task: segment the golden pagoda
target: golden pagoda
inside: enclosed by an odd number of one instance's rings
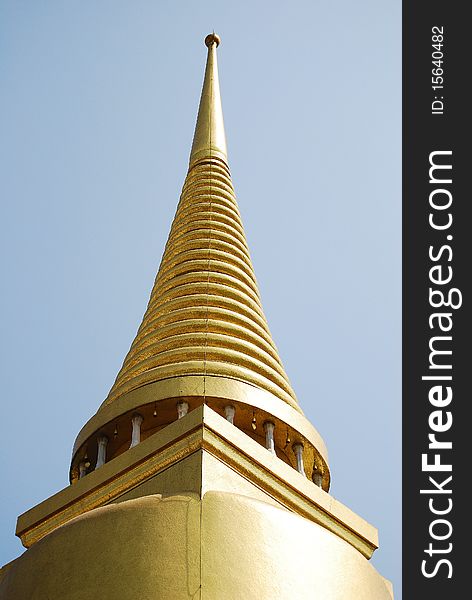
[[[327,453],[322,438],[303,414],[281,362],[265,318],[229,170],[218,77],[216,50],[221,40],[214,32],[204,39],[209,52],[187,176],[146,312],[135,338],[107,398],[79,433],[73,449],[69,486],[20,516],[16,531],[27,551],[0,570],[0,598],[7,600],[118,600],[275,600],[392,600],[392,587],[368,562],[377,547],[377,530],[329,494],[330,476]]]

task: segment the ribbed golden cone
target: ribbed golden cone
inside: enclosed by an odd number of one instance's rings
[[[124,394],[141,386],[168,378],[187,375],[222,376],[244,381],[270,392],[300,411],[296,399],[284,370],[265,318],[226,158],[226,146],[215,52],[220,39],[212,33],[205,41],[208,47],[208,56],[189,169],[162,260],[143,321],[114,384],[104,404],[111,403]]]

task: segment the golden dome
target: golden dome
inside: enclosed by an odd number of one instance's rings
[[[98,596],[103,600],[153,599],[176,600],[199,598],[218,600],[312,599],[335,600],[392,600],[388,584],[365,558],[350,545],[322,527],[284,509],[240,495],[221,492],[207,492],[201,500],[197,495],[180,495],[165,497],[151,495],[95,509],[57,529],[34,545],[22,556],[4,569],[3,579],[0,583],[0,596],[9,600],[22,600],[26,598],[47,598],[51,600],[95,600]]]

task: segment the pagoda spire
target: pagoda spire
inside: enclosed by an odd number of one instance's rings
[[[218,73],[216,49],[220,43],[220,37],[213,32],[205,38],[205,43],[208,48],[208,53],[203,86],[194,136],[190,157],[190,165],[203,158],[218,157],[227,162],[227,150]]]
[[[220,37],[213,33],[204,39],[209,51],[187,176],[148,307],[136,337],[104,405],[114,402],[121,396],[142,386],[169,378],[193,375],[207,377],[224,377],[245,382],[269,392],[301,412],[267,325],[227,162],[227,153],[218,77],[216,49],[220,42]]]
[[[70,473],[71,481],[77,481],[87,473],[81,466],[111,461],[169,425],[202,407],[214,411],[283,460],[325,489],[329,488],[330,476],[325,445],[318,433],[304,416],[285,371],[265,318],[228,164],[218,77],[216,51],[221,39],[214,32],[204,39],[208,50],[205,73],[188,170],[176,212],[148,304],[140,326],[107,398],[78,434],[74,447]]]

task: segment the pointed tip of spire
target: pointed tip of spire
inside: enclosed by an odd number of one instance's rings
[[[219,36],[214,32],[205,37],[205,44],[208,48],[208,55],[199,109],[190,158],[190,165],[204,158],[213,157],[218,157],[226,161],[227,157],[226,142],[219,84],[216,50],[221,41]]]
[[[209,47],[214,43],[215,43],[217,47],[218,47],[221,42],[221,40],[220,36],[213,31],[212,33],[207,35],[205,38],[205,44],[208,48]]]

